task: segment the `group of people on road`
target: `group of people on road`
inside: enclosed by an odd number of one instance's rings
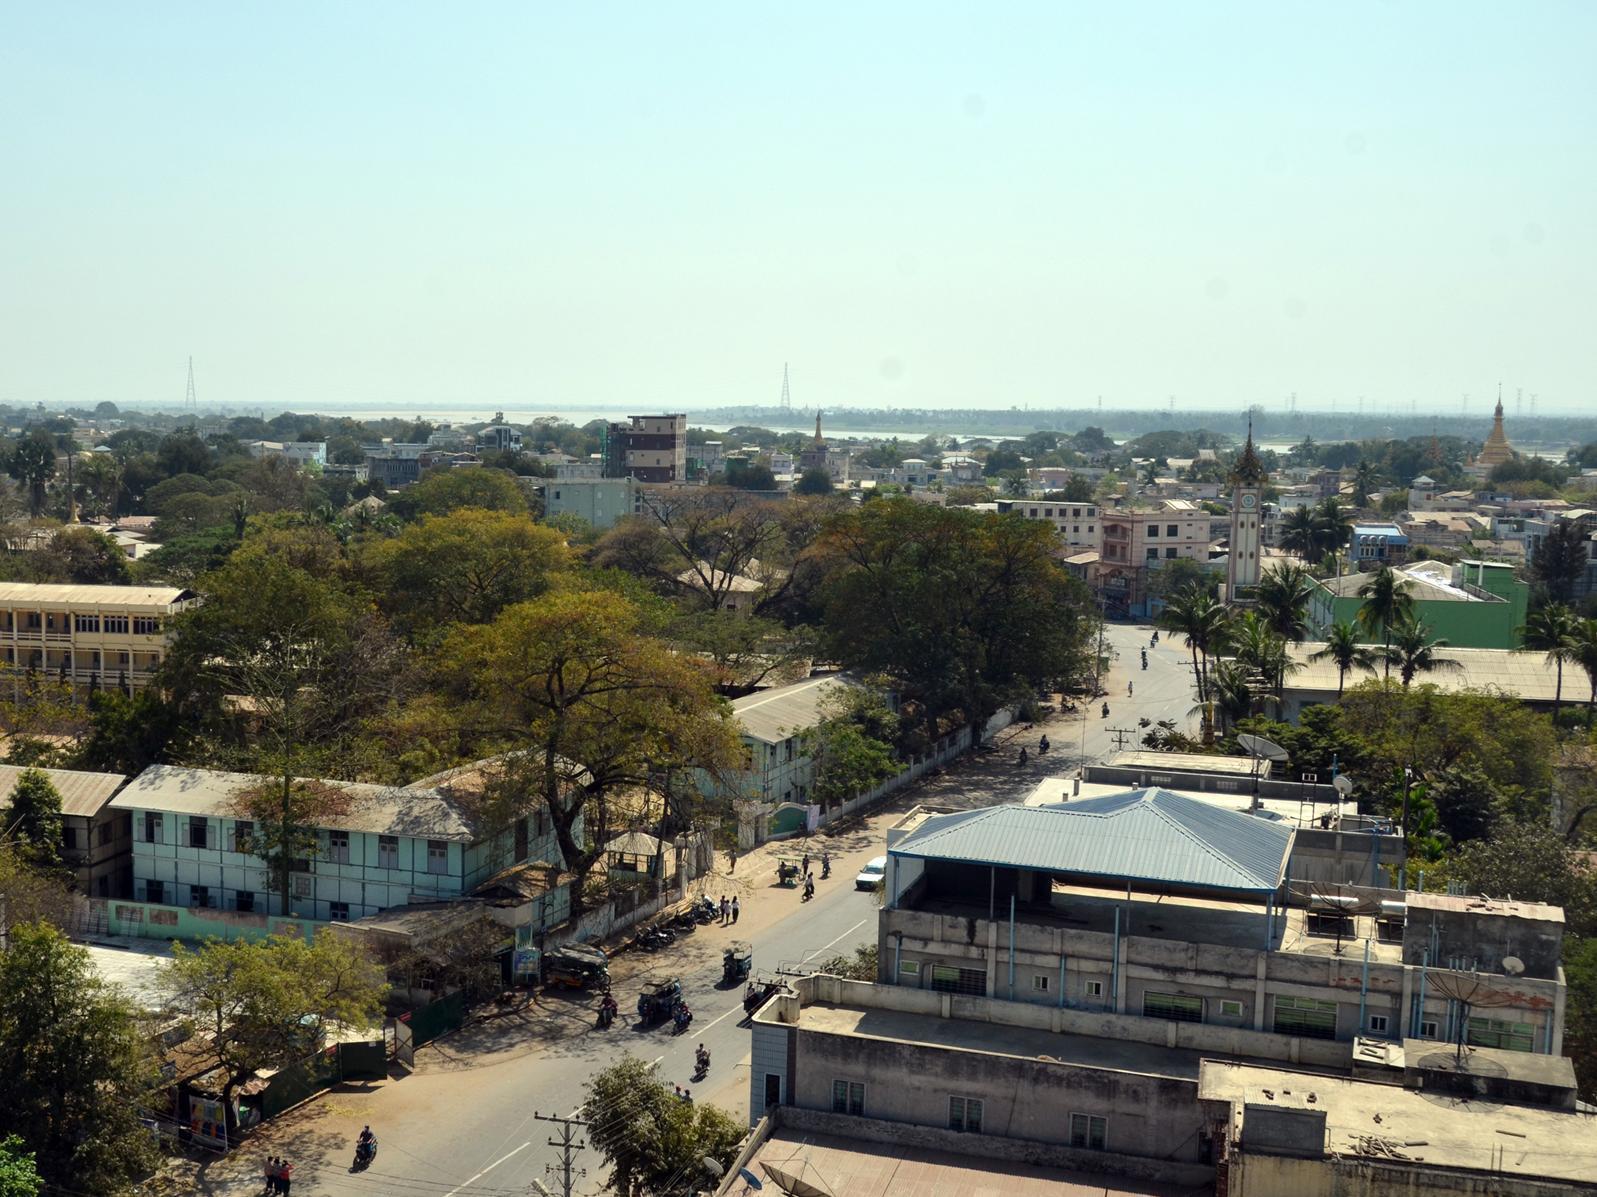
[[[724,893],[720,898],[719,903],[720,923],[723,925],[736,924],[740,913],[738,897],[734,895],[730,899]]]
[[[673,1085],[674,1095],[677,1099],[691,1105],[693,1102],[690,1089],[679,1086]]]
[[[264,1169],[265,1188],[263,1192],[267,1194],[282,1194],[286,1197],[290,1192],[294,1167],[287,1159],[273,1156],[267,1159]]]

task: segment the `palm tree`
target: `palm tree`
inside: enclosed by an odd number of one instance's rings
[[[1591,689],[1587,710],[1586,725],[1588,730],[1592,727],[1594,710],[1597,706],[1597,619],[1588,618],[1580,621],[1575,633],[1571,660],[1586,672]]]
[[[1283,562],[1277,564],[1263,574],[1258,585],[1256,595],[1257,609],[1273,632],[1290,643],[1302,643],[1308,630],[1307,608],[1314,591],[1314,579],[1309,570],[1297,563]]]
[[[1264,685],[1275,689],[1279,699],[1287,672],[1299,668],[1286,651],[1286,641],[1271,628],[1265,618],[1258,611],[1249,611],[1233,623],[1228,644],[1237,662],[1252,673]]]
[[[1224,648],[1229,620],[1228,610],[1206,588],[1196,586],[1178,591],[1171,595],[1159,617],[1159,626],[1168,632],[1183,635],[1191,652],[1200,704],[1208,700],[1208,658]]]
[[[1339,679],[1337,697],[1341,698],[1344,689],[1346,673],[1355,668],[1373,669],[1379,655],[1372,649],[1359,642],[1359,630],[1352,624],[1345,621],[1337,621],[1328,632],[1324,648],[1310,655],[1309,661],[1333,660],[1338,667]]]
[[[1409,583],[1388,566],[1382,566],[1372,578],[1360,585],[1357,594],[1363,601],[1356,618],[1361,629],[1371,636],[1380,634],[1382,641],[1383,676],[1389,677],[1391,637],[1393,627],[1398,623],[1413,617],[1414,601],[1409,589]]]
[[[1574,660],[1574,652],[1581,622],[1567,605],[1559,603],[1549,603],[1530,615],[1518,631],[1523,643],[1518,651],[1543,652],[1547,662],[1556,666],[1556,680],[1553,722],[1556,730],[1561,706],[1562,675],[1564,664]]]
[[[1297,554],[1307,562],[1316,548],[1314,511],[1307,507],[1296,507],[1282,521],[1279,536],[1281,547]]]
[[[1410,614],[1397,622],[1390,631],[1390,644],[1383,652],[1389,663],[1398,663],[1402,685],[1406,690],[1417,674],[1449,669],[1456,670],[1463,668],[1458,661],[1436,655],[1436,650],[1447,647],[1448,640],[1432,637],[1430,626]]]
[[[1360,460],[1355,468],[1353,483],[1355,505],[1361,508],[1369,506],[1369,493],[1379,482],[1378,472],[1369,460]]]
[[[1235,725],[1237,721],[1254,713],[1257,702],[1253,689],[1254,677],[1245,665],[1236,660],[1220,660],[1214,666],[1211,679],[1212,707],[1222,735]]]
[[[1313,509],[1312,515],[1313,531],[1313,556],[1322,557],[1326,552],[1340,548],[1347,544],[1351,536],[1352,525],[1346,517],[1340,504],[1334,497],[1328,497]]]

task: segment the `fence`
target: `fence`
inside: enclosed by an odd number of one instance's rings
[[[385,1043],[381,1040],[367,1042],[340,1042],[281,1069],[274,1075],[259,1095],[262,1119],[269,1119],[298,1104],[322,1090],[346,1081],[385,1079],[387,1072]]]
[[[400,1020],[407,1024],[411,1032],[412,1047],[420,1047],[460,1027],[465,1022],[466,1008],[465,994],[461,992],[455,992],[402,1016]]]

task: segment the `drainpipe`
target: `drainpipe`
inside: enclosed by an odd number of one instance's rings
[[[1119,964],[1118,960],[1120,939],[1120,911],[1117,907],[1115,911],[1113,950],[1111,965],[1111,991],[1109,997],[1109,1009],[1113,1012],[1118,1012],[1119,1003],[1118,990]]]
[[[1361,981],[1358,1026],[1358,1034],[1362,1034],[1367,1024],[1366,1011],[1369,976],[1370,948],[1370,939],[1365,939]]]
[[[1411,1037],[1418,1038],[1420,1034],[1420,1025],[1423,1021],[1423,1016],[1425,1005],[1427,970],[1431,951],[1427,948],[1422,950],[1422,959],[1420,971],[1420,982],[1411,1028]]]
[[[1059,967],[1058,984],[1058,1007],[1062,1009],[1066,1006],[1065,994],[1066,978],[1066,963],[1067,957],[1061,952]],[[1551,1019],[1548,1025],[1550,1040],[1551,1026]]]
[[[902,945],[903,932],[897,932],[895,937],[894,968],[893,984],[901,984],[900,979],[902,975],[901,965]]]
[[[1016,896],[1012,894],[1011,898],[1008,963],[1009,969],[1008,986],[1010,1002],[1015,1000],[1015,982],[1016,962],[1015,958],[1016,942]]]

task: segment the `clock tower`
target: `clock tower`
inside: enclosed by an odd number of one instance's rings
[[[1236,603],[1240,593],[1258,585],[1261,572],[1261,536],[1260,525],[1263,489],[1268,479],[1254,446],[1250,418],[1246,443],[1234,466],[1230,479],[1232,487],[1232,504],[1227,577],[1227,601]]]

